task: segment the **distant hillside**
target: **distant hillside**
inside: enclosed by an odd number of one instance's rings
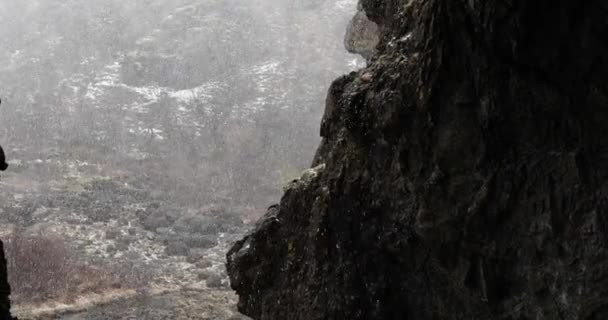
[[[5,103],[0,122],[0,139],[16,147],[55,146],[64,151],[75,145],[111,151],[113,161],[154,160],[150,163],[174,169],[170,176],[194,178],[190,183],[202,193],[233,199],[266,203],[270,197],[278,195],[280,181],[308,165],[318,140],[318,125],[327,86],[332,78],[362,65],[361,59],[345,52],[341,42],[346,23],[355,10],[355,0],[302,2],[266,0],[245,1],[227,0],[200,1],[150,0],[126,1],[106,0],[90,2],[54,0],[28,1],[7,0],[0,4],[4,25],[0,33],[3,43],[0,53],[0,89]],[[258,190],[255,196],[247,194],[255,186]]]

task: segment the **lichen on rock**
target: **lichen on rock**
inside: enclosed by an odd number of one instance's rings
[[[305,170],[301,173],[300,177],[293,180],[287,183],[283,187],[283,191],[286,192],[289,190],[293,189],[306,187],[308,185],[325,169],[324,163],[319,165]]]

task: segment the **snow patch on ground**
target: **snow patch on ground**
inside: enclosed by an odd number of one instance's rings
[[[189,103],[193,101],[198,101],[203,102],[207,101],[214,96],[209,93],[220,87],[220,83],[215,81],[213,82],[209,82],[193,88],[183,90],[175,91],[168,91],[169,97],[173,98],[183,103]]]

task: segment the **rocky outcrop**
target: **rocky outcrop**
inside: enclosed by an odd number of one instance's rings
[[[11,289],[8,281],[7,266],[7,262],[5,256],[4,246],[2,241],[0,239],[0,320],[8,320],[12,319],[10,312],[10,301],[9,297],[11,293]],[[0,171],[7,170],[8,166],[3,148],[0,145]]]
[[[608,319],[608,124],[608,23],[608,6],[604,1],[434,0],[362,0],[361,7],[382,32],[377,51],[367,68],[335,80],[329,91],[321,129],[323,140],[312,164],[316,169],[288,187],[279,205],[271,207],[254,231],[235,244],[226,257],[232,286],[240,296],[239,310],[255,319]]]
[[[8,280],[7,267],[7,262],[5,256],[4,246],[2,241],[0,241],[0,320],[9,320],[13,319],[10,313],[10,305],[11,307],[9,296],[10,298],[11,290]]]
[[[369,20],[364,10],[359,9],[347,26],[346,33],[344,39],[344,45],[347,51],[355,54],[359,54],[369,60],[374,54],[379,41],[379,35],[378,26],[373,22]]]

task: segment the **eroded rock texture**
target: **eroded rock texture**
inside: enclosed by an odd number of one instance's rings
[[[344,44],[347,51],[351,53],[359,54],[369,60],[375,53],[376,47],[379,41],[379,35],[378,26],[373,22],[369,20],[364,10],[360,8],[347,26],[346,33],[344,39]]]
[[[367,68],[336,80],[330,88],[321,130],[323,140],[310,172],[287,190],[279,205],[271,207],[255,231],[236,244],[228,254],[228,266],[233,288],[240,294],[239,310],[255,319],[608,319],[608,6],[605,1],[527,0],[362,0],[361,5],[370,19],[377,23],[382,35],[378,51]]]

